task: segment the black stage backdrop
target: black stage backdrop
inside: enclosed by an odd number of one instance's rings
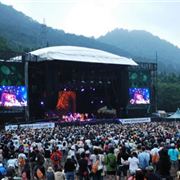
[[[58,99],[58,93],[61,91],[74,91],[76,94],[76,111],[82,113],[92,113],[97,116],[97,110],[102,107],[106,106],[110,109],[117,109],[117,116],[125,116],[126,108],[128,101],[128,91],[129,85],[128,68],[127,66],[113,65],[102,64],[84,63],[71,62],[59,61],[53,61],[49,62],[47,61],[45,62],[29,62],[29,94],[30,116],[36,118],[42,118],[44,115],[44,113],[50,110],[56,110],[56,107]]]

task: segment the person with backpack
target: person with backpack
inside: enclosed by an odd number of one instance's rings
[[[159,162],[159,152],[158,145],[156,144],[154,144],[154,148],[150,151],[151,157],[152,167],[153,165],[154,171],[156,171],[158,160]]]
[[[48,167],[46,175],[46,179],[49,180],[55,180],[55,178],[54,171],[52,167]]]
[[[60,150],[58,150],[58,146],[57,148],[56,146],[52,153],[50,157],[50,159],[51,159],[54,170],[56,170],[56,169],[61,167],[62,154]]]
[[[105,164],[106,166],[108,179],[115,179],[116,173],[117,163],[116,156],[114,154],[114,149],[112,146],[109,150],[109,152],[105,157]]]
[[[90,164],[92,164],[91,171],[92,176],[93,180],[99,180],[103,179],[102,172],[103,174],[103,168],[104,156],[99,152],[102,151],[98,148],[94,148],[94,154],[91,154],[90,159],[92,163]]]

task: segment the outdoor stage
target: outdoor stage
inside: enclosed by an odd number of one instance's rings
[[[131,59],[114,55],[103,51],[93,49],[78,47],[60,46],[41,49],[27,54],[24,56],[12,59],[11,62],[1,62],[1,76],[6,79],[6,73],[2,72],[2,67],[6,66],[9,70],[20,74],[14,81],[14,78],[11,82],[5,81],[0,82],[0,95],[1,97],[0,112],[4,117],[12,116],[24,119],[27,121],[39,119],[58,119],[58,121],[67,122],[79,118],[80,120],[84,120],[92,118],[96,119],[111,118],[144,117],[156,108],[156,94],[155,90],[157,69],[156,64],[148,63],[138,63],[138,65]],[[7,93],[11,94],[15,94],[12,98],[16,99],[17,104],[10,106],[3,105],[2,99],[6,98]],[[16,67],[16,71],[13,71],[12,65]],[[7,75],[9,79],[12,76]],[[23,94],[21,98],[19,94]]]

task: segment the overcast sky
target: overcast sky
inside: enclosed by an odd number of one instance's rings
[[[66,32],[72,33],[80,35],[91,36],[98,37],[116,28],[122,28],[131,30],[135,29],[140,30],[145,30],[157,35],[161,38],[166,40],[180,47],[180,0],[0,0],[4,4],[12,5],[16,9],[23,12],[27,15],[43,24],[43,19],[45,19],[46,25],[51,26],[55,28],[64,30]]]

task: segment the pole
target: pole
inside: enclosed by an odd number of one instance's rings
[[[28,69],[29,65],[28,62],[29,58],[29,54],[25,54],[23,58],[24,62],[24,72],[25,82],[25,86],[27,90],[27,106],[25,106],[25,121],[28,122],[29,120],[29,88],[28,73]]]
[[[155,86],[156,91],[155,96],[156,102],[154,103],[156,103],[155,107],[156,113],[158,109],[158,55],[156,50],[156,78],[155,82],[156,88]]]

